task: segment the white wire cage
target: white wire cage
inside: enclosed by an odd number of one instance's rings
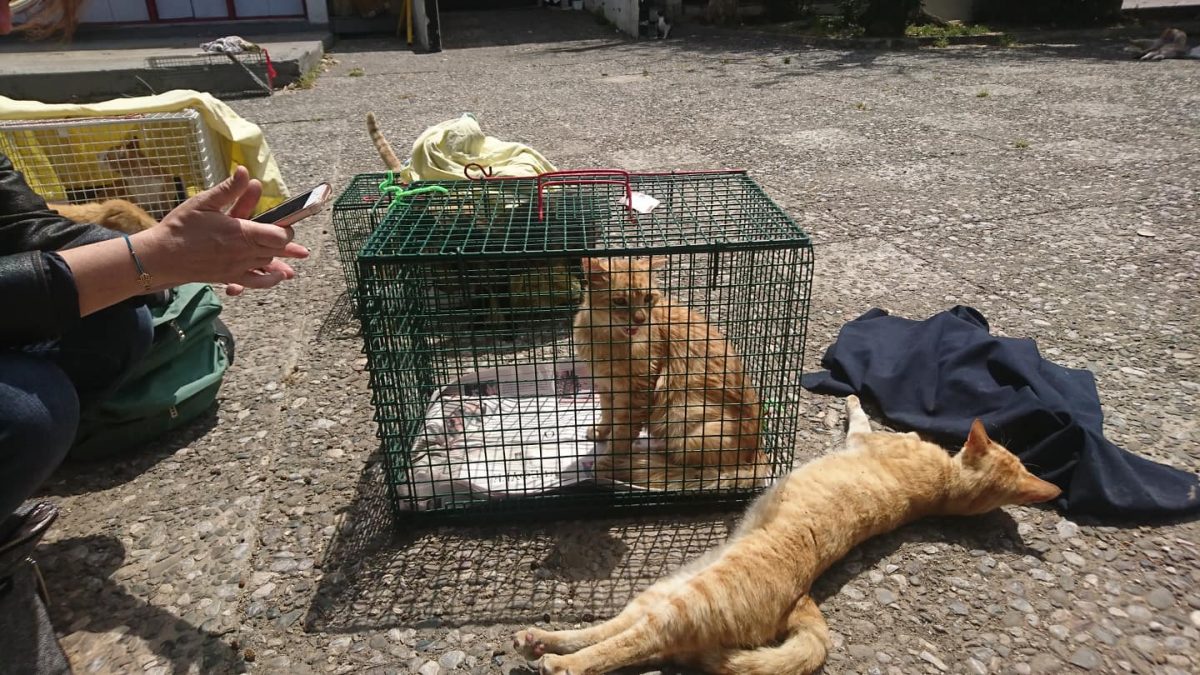
[[[8,156],[35,192],[51,203],[82,203],[121,198],[134,203],[159,220],[182,201],[220,182],[224,178],[226,162],[197,110],[186,109],[179,111],[45,119],[0,120],[0,152]]]

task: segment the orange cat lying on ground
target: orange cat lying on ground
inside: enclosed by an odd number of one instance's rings
[[[758,395],[744,374],[742,362],[719,331],[700,315],[660,292],[653,273],[667,261],[663,258],[619,259],[584,259],[587,293],[575,319],[573,339],[577,355],[590,366],[601,404],[601,422],[589,432],[589,438],[608,442],[608,451],[597,459],[596,473],[651,488],[750,487],[770,474],[767,459],[760,449],[760,408]],[[651,447],[635,449],[634,441],[645,428]]]
[[[942,447],[922,441],[914,434],[873,433],[856,396],[846,400],[850,420],[845,449],[814,460],[785,477],[752,504],[738,528],[725,544],[639,594],[617,618],[588,629],[552,632],[532,628],[516,633],[514,646],[531,660],[540,657],[542,675],[597,675],[630,665],[671,660],[715,673],[746,675],[798,675],[812,673],[823,664],[831,644],[826,623],[808,592],[815,579],[860,542],[925,516],[982,514],[1004,505],[1043,502],[1058,497],[1060,489],[1027,473],[1017,457],[990,439],[977,419],[962,450],[952,457]]]

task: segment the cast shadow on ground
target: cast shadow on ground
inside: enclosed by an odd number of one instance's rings
[[[456,51],[469,49],[569,42],[620,38],[611,27],[605,26],[587,12],[574,12],[523,7],[519,8],[504,8],[482,11],[475,10],[443,11],[439,12],[440,32],[443,51]],[[339,41],[331,51],[338,53],[386,51],[410,51],[415,48],[407,44],[406,38],[388,36],[383,30],[379,33]],[[381,27],[388,20],[379,18]]]
[[[107,458],[88,460],[68,458],[42,487],[39,494],[58,496],[68,496],[108,490],[132,480],[183,448],[188,446],[215,428],[219,420],[219,402],[213,404],[207,411],[189,423],[145,445]]]
[[[335,298],[317,330],[317,339],[322,340],[341,340],[358,339],[360,335],[360,328],[353,304],[347,291],[343,291],[339,296]]]
[[[105,633],[126,627],[126,634],[140,638],[175,673],[236,673],[244,671],[245,665],[240,655],[221,639],[220,635],[203,629],[145,601],[113,579],[112,574],[122,566],[125,556],[124,547],[119,540],[104,534],[66,539],[38,546],[34,554],[44,575],[49,593],[49,614],[59,635],[78,632]],[[92,672],[88,663],[73,663],[78,672]]]
[[[754,88],[770,87],[795,79],[832,72],[870,71],[876,74],[903,76],[910,72],[927,70],[926,59],[935,59],[940,63],[969,65],[1000,57],[1022,61],[1062,58],[1103,62],[1132,61],[1132,55],[1123,51],[1131,39],[1154,39],[1163,28],[1156,25],[1105,33],[1092,30],[1055,30],[1017,29],[1012,31],[1019,43],[1011,47],[992,45],[963,45],[950,48],[876,47],[864,41],[819,39],[779,32],[769,32],[750,26],[742,30],[688,23],[677,27],[672,38],[665,41],[627,39],[623,42],[590,46],[578,50],[606,49],[623,45],[665,49],[680,63],[692,59],[697,66],[734,64],[742,60],[766,63],[771,73],[765,78],[755,74]],[[573,47],[547,46],[539,51],[548,54],[577,52]],[[797,55],[806,56],[790,64],[784,63],[783,58]],[[1157,67],[1163,64],[1146,63],[1146,67]],[[899,61],[892,57],[910,57]]]
[[[322,564],[324,574],[304,621],[305,630],[332,633],[379,632],[395,627],[419,629],[466,626],[523,625],[545,621],[570,623],[595,621],[616,615],[639,591],[725,540],[740,515],[740,510],[681,515],[659,515],[582,521],[431,528],[398,527],[392,517],[380,459],[375,458],[361,475],[355,500],[348,509]],[[1037,555],[1023,546],[1012,518],[1002,511],[977,518],[948,518],[924,521],[866,542],[826,573],[813,590],[819,602],[835,594],[846,583],[908,542],[952,542],[965,548],[1007,552],[1013,555]]]

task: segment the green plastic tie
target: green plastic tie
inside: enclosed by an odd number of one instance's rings
[[[433,192],[444,194],[450,193],[448,189],[442,186],[435,185],[418,187],[406,190],[395,182],[394,171],[388,170],[386,179],[379,186],[380,192],[391,196],[392,200],[384,217],[390,216],[392,212],[399,204],[403,203],[403,198]]]

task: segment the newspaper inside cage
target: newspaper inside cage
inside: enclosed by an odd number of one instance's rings
[[[599,403],[586,364],[570,361],[487,368],[464,376],[435,393],[413,447],[409,473],[409,484],[400,488],[403,496],[418,504],[418,509],[441,508],[454,502],[531,496],[586,483],[617,485],[642,491],[646,488],[594,475],[595,455],[605,447],[587,438],[587,432],[599,418]],[[638,439],[646,443],[646,433],[643,429]]]

